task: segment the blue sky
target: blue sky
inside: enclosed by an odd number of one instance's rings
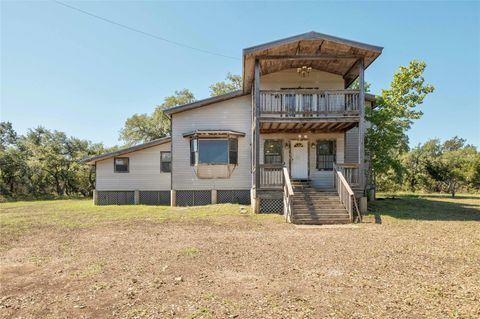
[[[167,96],[179,89],[190,88],[198,99],[208,97],[210,84],[222,80],[228,72],[241,74],[241,52],[243,48],[312,30],[385,47],[384,52],[366,72],[366,80],[372,84],[371,91],[375,93],[388,86],[395,70],[413,59],[425,60],[428,65],[425,78],[437,88],[421,107],[424,117],[415,123],[409,134],[412,146],[433,137],[444,139],[457,135],[466,138],[469,142],[480,147],[480,6],[478,2],[281,2],[198,2],[76,1],[67,3],[101,16],[162,37],[207,50],[238,58],[231,59],[210,55],[157,40],[107,23],[52,2],[13,2],[1,1],[1,84],[0,117],[2,121],[11,121],[18,132],[23,133],[28,129],[39,125],[63,131],[70,135],[110,145],[118,144],[118,133],[127,117],[135,113],[148,113]]]

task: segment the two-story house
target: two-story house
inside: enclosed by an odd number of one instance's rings
[[[243,89],[238,91],[171,108],[165,112],[171,121],[171,136],[115,152],[86,159],[86,163],[96,166],[95,204],[169,204],[173,206],[183,206],[235,202],[252,205],[254,211],[260,213],[284,213],[287,220],[297,223],[331,223],[352,221],[366,205],[366,191],[370,186],[364,149],[365,107],[374,107],[375,96],[364,93],[364,70],[383,52],[380,47],[313,32],[303,34],[248,48],[243,50]],[[353,82],[358,79],[358,90],[350,89]]]

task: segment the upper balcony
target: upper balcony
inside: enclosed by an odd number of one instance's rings
[[[359,120],[359,90],[320,90],[301,89],[297,90],[260,90],[260,118],[261,132],[265,133],[282,131],[287,132],[320,131],[340,131],[347,130],[356,125]]]
[[[355,90],[295,90],[283,90],[279,91],[263,90],[260,93],[260,117],[303,118],[301,117],[316,118],[344,116],[359,116],[359,92]]]

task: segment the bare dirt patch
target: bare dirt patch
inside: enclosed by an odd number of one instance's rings
[[[193,219],[153,220],[149,218],[105,221],[86,227],[67,227],[55,225],[23,233],[1,253],[1,283],[0,318],[298,318],[480,318],[480,230],[478,221],[402,220],[384,216],[381,224],[376,224],[373,215],[356,227],[299,229],[274,217],[260,218],[240,214],[235,207],[228,216]]]

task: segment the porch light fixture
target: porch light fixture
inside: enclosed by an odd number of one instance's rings
[[[311,67],[303,66],[299,68],[297,68],[297,73],[301,76],[305,78],[305,77],[309,75],[309,74],[312,69]]]

